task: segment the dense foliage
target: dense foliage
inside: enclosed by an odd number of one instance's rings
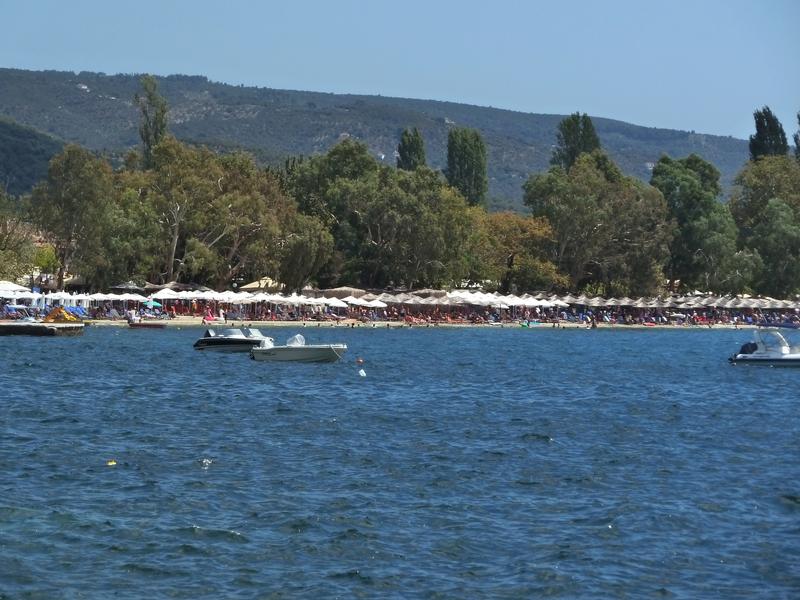
[[[653,168],[650,185],[626,175],[598,143],[590,117],[576,114],[566,119],[554,158],[561,157],[547,172],[530,176],[524,186],[525,202],[532,214],[488,213],[481,204],[486,190],[486,148],[478,131],[451,127],[451,165],[444,173],[425,166],[423,137],[418,130],[404,132],[399,147],[406,169],[387,165],[363,143],[347,136],[325,154],[288,159],[281,168],[262,168],[247,152],[220,152],[180,141],[155,122],[142,127],[142,149],[112,162],[77,145],[68,145],[50,161],[47,174],[28,197],[0,196],[0,276],[18,277],[38,268],[57,271],[60,285],[66,273],[79,273],[90,289],[102,289],[124,280],[193,282],[221,288],[264,277],[280,281],[288,292],[312,283],[324,287],[347,285],[372,288],[453,287],[475,282],[485,288],[518,293],[540,289],[584,291],[606,295],[648,295],[661,293],[668,284],[723,293],[749,291],[783,295],[800,292],[800,163],[788,154],[759,156],[740,170],[730,204],[721,203],[720,171],[695,153],[679,160],[663,156]],[[167,111],[154,86],[141,98],[143,122]]]
[[[571,289],[590,288],[603,294],[656,293],[662,283],[662,269],[668,258],[667,246],[672,236],[663,196],[655,189],[623,175],[615,164],[600,149],[590,153],[581,154],[568,172],[557,165],[544,174],[532,176],[525,185],[525,201],[535,216],[546,219],[553,227],[553,238],[549,248],[549,256],[558,270],[566,275]]]
[[[49,136],[44,135],[29,127],[25,127],[0,117],[0,189],[13,195],[18,195],[29,192],[35,184],[45,177],[50,159],[58,153],[63,147],[63,143]]]
[[[788,145],[786,136],[781,123],[768,106],[764,106],[761,110],[755,110],[754,117],[756,130],[755,134],[750,136],[749,141],[749,147],[751,160],[755,160],[764,156],[780,156],[785,155],[788,151]]]
[[[404,129],[397,150],[397,168],[412,171],[422,166],[426,166],[426,157],[423,137],[416,127],[412,130]]]
[[[462,128],[453,128],[448,135],[447,158],[447,166],[445,172],[449,184],[461,193],[471,205],[484,205],[488,188],[487,163],[487,153],[485,144],[479,132],[475,130]]]
[[[137,93],[134,98],[134,102],[139,109],[141,116],[139,130],[140,137],[143,145],[142,160],[144,168],[152,168],[154,164],[153,153],[154,148],[159,144],[166,134],[167,130],[167,102],[158,92],[157,80],[151,75],[144,75],[141,80],[143,95]]]
[[[745,279],[736,275],[745,269],[746,255],[737,254],[737,230],[728,206],[717,201],[720,194],[719,172],[711,165],[695,154],[679,160],[662,157],[654,169],[651,184],[663,193],[667,203],[668,214],[676,228],[670,247],[670,255],[666,270],[672,287],[678,282],[690,288],[712,289],[739,292],[746,283]]]
[[[591,118],[586,115],[577,112],[562,120],[558,127],[556,145],[551,158],[551,165],[560,166],[567,171],[571,168],[581,154],[593,152],[601,147],[600,141],[597,135]]]
[[[795,147],[794,152],[795,150],[795,155],[798,160],[800,160],[800,111],[797,115],[798,125],[798,131],[793,135],[793,139]]]
[[[25,212],[20,202],[0,189],[0,280],[12,280],[29,273],[34,257],[34,247],[31,237],[31,228],[25,223]]]

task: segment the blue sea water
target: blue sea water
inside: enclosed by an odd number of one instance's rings
[[[351,350],[340,363],[324,365],[256,363],[245,355],[200,353],[191,348],[201,329],[135,330],[93,327],[80,338],[0,338],[0,598],[640,598],[800,598],[800,370],[729,366],[725,358],[750,338],[748,332],[727,330],[599,330],[312,328],[302,330],[309,341],[346,342]],[[282,341],[297,330],[264,330]],[[363,357],[366,377],[359,376],[356,357]]]

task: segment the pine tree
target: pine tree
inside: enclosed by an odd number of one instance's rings
[[[558,126],[557,143],[551,158],[551,164],[555,166],[561,166],[564,170],[568,171],[582,153],[589,153],[602,147],[590,117],[586,114],[577,112],[562,120]]]
[[[764,156],[776,155],[781,156],[787,154],[788,150],[788,145],[786,136],[783,128],[780,122],[767,105],[760,110],[755,110],[754,115],[756,133],[749,138],[749,148],[752,161]]]
[[[410,171],[426,165],[426,159],[424,141],[418,129],[415,128],[412,130],[405,129],[402,133],[400,142],[398,146],[397,168]]]
[[[450,130],[448,138],[446,177],[450,185],[459,191],[471,205],[479,205],[484,203],[488,185],[486,147],[480,134],[477,130],[462,128],[455,128]]]

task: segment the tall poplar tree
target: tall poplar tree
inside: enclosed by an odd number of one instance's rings
[[[786,136],[783,128],[780,122],[767,105],[760,110],[757,110],[753,113],[756,127],[756,133],[749,138],[749,147],[751,160],[755,160],[763,156],[782,156],[787,154],[788,150],[788,145]]]
[[[797,115],[798,123],[798,131],[794,134],[793,139],[795,146],[795,155],[798,160],[800,160],[800,111]]]
[[[562,120],[558,125],[557,142],[550,161],[552,166],[560,166],[567,171],[571,168],[579,156],[584,153],[590,153],[602,147],[593,125],[591,118],[586,114],[577,112]]]
[[[402,133],[400,142],[398,146],[397,168],[410,171],[426,165],[426,158],[423,138],[416,127],[413,130],[405,129]]]
[[[483,205],[488,190],[487,159],[486,147],[479,132],[473,129],[461,128],[455,128],[450,130],[448,137],[447,160],[446,176],[449,184],[456,189],[466,198],[470,205]]]
[[[148,169],[154,167],[153,150],[164,137],[167,131],[167,113],[168,107],[166,101],[158,92],[157,82],[152,75],[144,75],[141,79],[143,95],[137,93],[134,98],[135,104],[140,108],[141,118],[139,131],[143,146],[143,168]]]

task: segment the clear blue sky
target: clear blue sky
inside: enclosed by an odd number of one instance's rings
[[[199,74],[221,82],[279,88],[448,100],[539,113],[583,112],[649,126],[667,127],[746,138],[753,131],[752,110],[767,104],[778,114],[789,136],[797,130],[796,114],[800,108],[800,0],[540,1],[333,0],[280,2],[138,0],[130,3],[107,0],[35,1],[0,0],[3,28],[0,37],[0,66],[30,69],[85,70],[109,73]]]

